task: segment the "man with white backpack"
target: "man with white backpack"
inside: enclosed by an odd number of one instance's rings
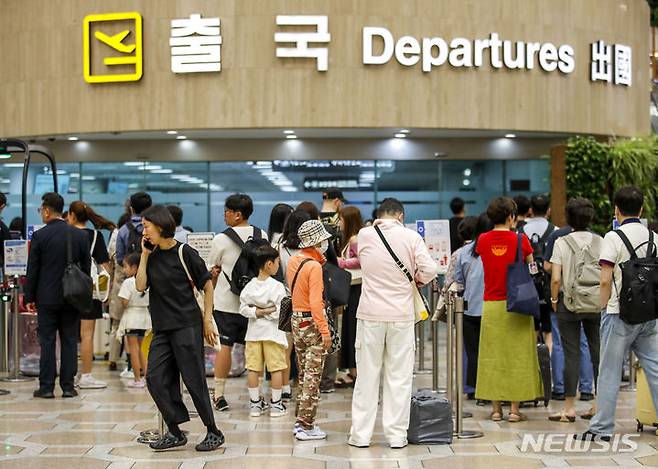
[[[594,216],[594,209],[591,201],[583,198],[574,198],[568,202],[566,211],[568,223],[573,231],[569,234],[559,238],[555,243],[551,259],[551,306],[557,318],[560,337],[564,354],[564,377],[565,405],[562,411],[548,417],[552,421],[571,423],[576,421],[575,400],[578,388],[581,356],[580,349],[581,327],[584,331],[589,347],[595,382],[598,373],[599,351],[600,301],[600,272],[599,257],[603,238],[587,230]],[[589,419],[596,413],[593,409],[580,416],[585,419]]]

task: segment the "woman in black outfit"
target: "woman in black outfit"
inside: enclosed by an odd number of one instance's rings
[[[207,430],[207,434],[203,441],[196,446],[196,451],[210,451],[218,449],[224,442],[224,436],[216,426],[205,375],[204,354],[204,339],[213,346],[218,339],[213,322],[213,288],[210,274],[202,258],[188,245],[183,245],[174,239],[175,223],[169,211],[163,205],[155,205],[142,213],[144,233],[140,266],[136,276],[136,289],[141,292],[150,289],[150,311],[154,333],[149,352],[147,386],[169,430],[159,441],[151,443],[150,447],[158,451],[186,445],[187,439],[178,426],[182,423],[189,421],[189,414],[183,402],[180,386],[181,377]],[[195,298],[194,287],[205,293],[204,310],[202,314]],[[180,257],[186,265],[194,285],[190,282]]]

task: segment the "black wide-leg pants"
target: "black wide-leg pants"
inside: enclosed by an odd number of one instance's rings
[[[189,392],[195,407],[205,426],[214,426],[215,422],[205,375],[203,329],[201,324],[184,328],[167,331],[161,331],[154,333],[148,356],[147,383],[148,389],[167,425],[176,425],[189,421],[190,417],[182,398],[180,382],[181,375],[185,385]]]

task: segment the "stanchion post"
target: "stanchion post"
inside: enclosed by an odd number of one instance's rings
[[[447,398],[453,405],[454,382],[453,378],[454,368],[453,326],[454,320],[454,304],[455,294],[453,291],[449,291],[447,295],[446,302],[447,326],[447,354],[446,352],[447,362],[446,372],[447,378],[446,384],[447,394]]]
[[[19,276],[14,276],[11,284],[12,292],[12,302],[13,324],[12,331],[13,335],[12,339],[13,345],[13,368],[9,376],[0,380],[8,382],[22,382],[31,381],[35,378],[25,376],[21,374],[20,369],[21,344],[20,340],[21,336],[20,331],[19,293]]]
[[[10,316],[11,312],[10,308],[11,302],[9,293],[5,293],[5,289],[3,287],[2,295],[3,299],[2,304],[2,316],[0,319],[0,326],[2,329],[0,332],[0,372],[4,373],[9,371],[9,356],[10,352],[9,343],[9,338]]]
[[[456,376],[455,405],[456,409],[455,416],[455,436],[459,439],[471,439],[483,437],[483,433],[478,431],[465,431],[463,428],[463,420],[466,416],[463,410],[463,319],[465,307],[463,297],[455,296],[453,309],[455,326],[455,347],[456,367],[455,372]]]

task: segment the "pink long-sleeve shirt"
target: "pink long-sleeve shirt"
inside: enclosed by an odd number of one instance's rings
[[[396,264],[373,227],[367,227],[360,231],[358,237],[358,251],[362,272],[362,292],[356,318],[364,320],[388,322],[414,321],[413,286]],[[373,224],[379,227],[391,247],[400,260],[414,276],[417,283],[427,284],[438,275],[438,265],[432,258],[421,236],[414,231],[406,228],[396,220],[379,219]]]

